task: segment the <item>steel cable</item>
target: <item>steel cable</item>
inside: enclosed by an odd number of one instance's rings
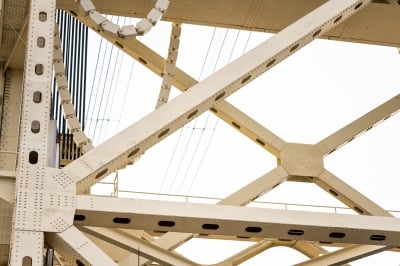
[[[183,133],[184,128],[181,128],[176,142],[172,153],[166,170],[160,186],[158,192],[160,193],[165,183],[169,172],[172,165],[172,161],[174,160],[176,153],[178,147]],[[202,75],[203,74],[207,59],[209,55],[215,36],[216,32],[216,28],[214,28],[212,36],[207,50],[206,55],[204,60],[200,71],[199,78],[200,79]],[[197,121],[197,120],[198,119],[194,120]]]

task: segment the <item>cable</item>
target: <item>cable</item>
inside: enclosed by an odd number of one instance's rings
[[[161,192],[162,189],[166,180],[172,164],[172,162],[175,156],[178,146],[180,142],[181,138],[184,128],[182,128],[181,127],[180,132],[175,145],[171,156],[166,170],[164,175],[163,179],[159,188],[159,192]],[[208,57],[215,37],[216,31],[216,27],[214,27],[214,28],[209,45],[207,50],[206,55],[204,60],[200,71],[199,78],[200,79],[203,73],[205,67],[206,61]],[[175,181],[176,175],[173,180],[174,183]],[[198,119],[194,120],[197,121],[197,120]]]
[[[115,133],[119,131],[120,123],[122,117],[123,111],[125,107],[127,97],[130,85],[132,81],[133,77],[134,70],[135,64],[135,60],[131,60],[132,64],[130,70],[128,81],[126,86],[125,89],[123,100],[121,107],[120,112],[118,116],[118,122],[117,124]]]
[[[168,189],[168,194],[171,191],[177,177],[182,166],[183,161],[187,153],[187,150],[189,146],[190,143],[191,145],[191,140],[193,136],[193,133],[196,128],[197,122],[200,120],[196,119],[194,125],[190,134],[188,142],[187,142],[183,153],[174,177],[169,190]],[[222,49],[225,43],[228,31],[227,29],[223,38],[222,44],[220,46],[215,63],[213,68],[212,73],[215,72],[216,68],[222,52]],[[196,147],[198,147],[199,142],[200,142],[205,129],[207,125],[208,117],[207,117],[206,121],[203,127],[201,128],[202,130],[201,134]],[[181,182],[181,187],[184,182],[185,181]],[[185,174],[182,178],[186,178]],[[195,153],[196,152],[193,153],[193,157]],[[190,168],[190,163],[188,167]]]
[[[203,163],[209,148],[213,137],[217,126],[219,122],[219,119],[217,119],[215,124],[211,135],[208,143],[201,159],[195,172],[194,177],[189,187],[187,194],[190,194],[192,187],[200,171],[200,169]],[[251,33],[251,31],[246,41],[242,54],[244,54],[246,50],[250,39]],[[231,57],[233,53],[233,48],[230,55],[230,56],[228,60],[228,64],[231,60]],[[235,47],[238,39],[239,31],[235,41],[234,47]]]
[[[90,92],[89,96],[89,100],[87,108],[86,119],[90,118],[89,117],[89,110],[91,110],[90,106],[91,108],[92,99],[94,99],[93,94],[94,86],[96,78],[98,71],[97,71],[99,63],[100,53],[102,50],[103,42],[103,38],[101,38],[98,52],[95,66],[94,75]],[[88,132],[89,134],[91,123],[89,121]],[[96,99],[97,97],[97,93],[96,94]],[[95,90],[97,91],[97,89]],[[99,74],[100,76],[100,73]]]
[[[106,118],[106,114],[107,108],[108,107],[112,108],[112,102],[110,105],[109,101],[111,92],[113,89],[113,84],[115,80],[116,79],[114,79],[117,67],[116,68],[120,55],[120,51],[121,50],[117,49],[117,54],[115,60],[114,66],[112,71],[111,80],[110,80],[108,92],[105,101],[105,108],[102,108],[104,111],[102,115],[100,115],[100,120],[101,118],[99,133],[98,132],[99,138],[99,142],[103,141],[105,137],[103,136],[106,134],[110,117]],[[119,21],[119,17],[117,17],[117,24]],[[103,126],[105,123],[105,128],[103,132]],[[111,65],[111,61],[110,61],[108,65],[109,66]],[[106,81],[104,86],[105,88],[107,84]],[[107,71],[108,76],[108,72],[109,68]],[[111,55],[110,58],[111,59]]]
[[[242,53],[243,55],[245,53],[248,46],[248,45],[252,32],[249,32],[248,37],[247,39],[243,50]]]
[[[205,130],[207,127],[210,116],[210,112],[208,112],[206,120],[198,141],[192,154],[191,158],[184,174],[184,178],[186,178],[196,155],[202,139],[204,135]],[[224,47],[228,32],[228,29],[227,29],[224,36],[218,55],[215,62],[214,67],[212,72],[214,73],[221,56],[223,48]],[[239,30],[238,33],[230,54],[230,56],[228,59],[228,64],[230,60],[233,53],[234,48],[235,48],[239,33]],[[178,190],[178,194],[180,193],[182,189],[185,182],[182,182]],[[214,130],[215,132],[215,127]]]
[[[97,120],[100,118],[99,113],[100,115],[100,110],[103,100],[106,83],[106,78],[108,74],[110,66],[111,65],[107,64],[106,72],[105,74],[103,73],[104,67],[104,60],[103,58],[101,70],[100,72],[101,74],[104,78],[104,83],[102,87],[103,87],[101,91],[100,98],[96,114],[97,114],[96,118]],[[94,143],[96,143],[97,131],[98,122],[97,121],[94,125],[93,135],[92,138]],[[111,50],[109,56],[109,58],[107,62],[110,62],[113,54],[114,48],[114,46],[111,46]],[[96,91],[95,105],[93,108],[92,115],[95,110],[98,96],[98,88]],[[109,44],[108,42],[105,49],[108,50]],[[100,85],[101,79],[99,79],[98,86],[99,89]],[[106,52],[106,51],[105,51],[104,56],[105,58]]]
[[[109,117],[109,121],[112,121],[119,122],[115,120],[111,120],[111,114],[115,100],[116,90],[117,92],[117,86],[119,83],[121,71],[122,66],[124,57],[122,54],[121,59],[120,61],[119,59],[119,64],[117,70],[117,76],[116,81],[114,84],[115,86],[111,88],[112,92],[111,104],[109,106],[107,103],[108,111],[107,117]],[[124,17],[124,25],[126,22],[127,17]],[[105,131],[106,133],[108,130],[108,124]],[[120,51],[118,51],[118,56],[120,53]],[[103,140],[104,142],[104,137]]]
[[[129,76],[127,85],[125,91],[122,105],[121,106],[121,107],[118,119],[118,123],[116,129],[116,133],[119,130],[121,118],[122,118],[123,111],[125,107],[128,91],[128,90],[133,79],[134,68],[135,66],[135,61],[133,61],[131,67]]]

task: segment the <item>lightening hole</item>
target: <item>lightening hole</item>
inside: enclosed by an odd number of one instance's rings
[[[258,233],[262,231],[262,228],[260,227],[253,227],[249,226],[251,227],[246,227],[245,231],[251,233]]]
[[[31,266],[32,264],[32,258],[28,256],[25,256],[22,261],[22,266]]]
[[[175,222],[173,221],[159,221],[158,224],[159,226],[166,227],[171,227],[175,226]]]
[[[215,230],[219,229],[219,225],[217,224],[203,224],[202,227],[203,229],[210,230]]]
[[[38,37],[37,40],[37,45],[40,49],[41,48],[45,47],[45,38],[43,37]]]
[[[168,128],[166,129],[159,134],[158,137],[158,138],[162,138],[164,136],[168,133],[170,129]]]
[[[238,129],[242,128],[241,127],[240,125],[235,122],[231,122],[232,125]]]
[[[271,60],[268,64],[267,62],[266,68],[268,68],[272,66],[276,61],[276,59]]]
[[[313,33],[312,37],[314,38],[318,36],[321,32],[321,29],[319,29]]]
[[[74,214],[74,221],[82,221],[86,220],[86,217],[83,215],[76,214],[75,216]]]
[[[43,22],[47,21],[47,13],[45,12],[40,12],[39,15],[39,21]]]
[[[40,75],[42,75],[44,71],[44,66],[41,64],[36,64],[35,67],[35,74]]]
[[[217,101],[224,97],[225,96],[225,92],[222,92],[222,93],[218,95],[215,99],[215,101]]]
[[[329,192],[336,197],[340,196],[339,195],[337,192],[331,189],[329,189]]]
[[[292,229],[288,231],[288,234],[291,235],[299,236],[304,234],[304,231],[299,229]]]
[[[40,122],[36,120],[34,120],[33,122],[32,120],[31,127],[31,132],[34,133],[39,133],[40,131]]]
[[[265,146],[265,142],[257,138],[256,141],[258,143],[263,146]]]
[[[384,235],[372,235],[370,238],[370,240],[381,241],[382,241],[386,240],[386,236]]]
[[[357,4],[354,8],[354,10],[355,10],[361,7],[363,3],[361,2]],[[400,1],[400,0],[398,1],[399,3]]]
[[[138,61],[145,65],[147,65],[147,61],[141,57],[140,58],[139,56]]]
[[[107,173],[108,169],[109,168],[106,168],[104,169],[96,175],[95,179],[97,179],[101,177],[102,176]]]
[[[299,46],[298,42],[297,44],[296,44],[290,48],[290,52],[294,52]]]
[[[139,152],[140,148],[137,148],[128,154],[128,158],[130,158],[137,154]]]
[[[76,265],[79,266],[85,266],[85,264],[81,262],[81,261],[77,259],[76,261]]]
[[[196,110],[192,112],[187,116],[187,119],[190,119],[194,117],[198,112],[198,110]]]
[[[250,75],[246,76],[241,82],[241,84],[243,84],[250,80],[252,76]]]
[[[342,15],[341,15],[335,19],[334,22],[335,24],[341,20],[342,19]]]
[[[121,49],[125,48],[124,47],[123,44],[119,43],[121,42],[115,41],[115,44]]]
[[[113,220],[114,223],[119,224],[128,224],[132,221],[128,218],[120,217],[115,217]]]
[[[29,154],[29,163],[32,164],[37,164],[38,160],[38,152],[34,151],[31,151]]]
[[[345,237],[345,233],[339,232],[333,232],[329,234],[329,237],[332,238],[343,238]]]

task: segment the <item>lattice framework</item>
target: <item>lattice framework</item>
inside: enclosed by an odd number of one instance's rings
[[[48,106],[39,104],[48,101],[50,71],[54,59],[57,76],[62,77],[63,70],[59,52],[53,53],[54,19],[51,14],[56,2],[35,0],[31,2],[30,25],[28,29],[28,52],[26,58],[23,110],[21,117],[21,127],[17,179],[16,210],[14,215],[10,265],[42,265],[44,236],[47,242],[63,257],[58,263],[85,265],[127,265],[136,261],[141,265],[150,259],[164,265],[198,265],[170,251],[197,234],[203,234],[298,240],[297,249],[313,259],[300,265],[342,264],[361,257],[392,248],[399,245],[399,221],[386,211],[326,170],[323,165],[324,157],[398,111],[400,104],[400,95],[395,97],[314,145],[288,143],[243,113],[224,99],[302,47],[366,6],[370,1],[352,0],[340,2],[330,1],[206,79],[198,82],[178,68],[174,70],[172,84],[183,91],[182,95],[164,104],[144,118],[95,148],[90,147],[90,140],[81,133],[66,93],[62,101],[68,106],[66,118],[76,122],[71,124],[73,132],[78,132],[76,139],[78,145],[88,146],[88,153],[61,170],[46,167],[48,152]],[[124,199],[105,199],[93,196],[75,195],[75,185],[78,194],[83,192],[115,170],[125,167],[148,149],[208,109],[277,157],[280,163],[277,167],[221,201],[218,206],[209,206],[149,201],[132,201]],[[308,179],[335,196],[345,204],[360,214],[373,216],[361,216],[296,213],[249,208],[244,206],[284,181],[297,178]],[[98,24],[82,6],[86,1],[81,1],[81,8],[77,7],[74,13],[81,22],[98,29],[101,35],[160,75],[164,70],[164,60],[150,49],[136,40],[128,40],[107,23]],[[283,245],[278,240],[264,239],[248,249],[218,265],[233,265],[274,245]],[[114,262],[110,255],[103,251],[84,233],[95,236],[131,253],[124,261]],[[358,244],[347,246],[337,252],[321,255],[327,252],[311,242],[316,240]],[[151,231],[171,231],[154,240],[148,235],[125,235],[122,230],[109,228],[145,229]],[[269,234],[268,225],[279,228],[274,234]],[[27,179],[32,170],[36,172],[38,177]],[[39,38],[45,38],[45,45],[40,45]],[[138,259],[138,250],[144,251]],[[130,208],[137,205],[145,208]],[[93,225],[107,228],[92,228]],[[327,225],[323,225],[327,221],[333,221]],[[143,241],[144,237],[153,241]]]

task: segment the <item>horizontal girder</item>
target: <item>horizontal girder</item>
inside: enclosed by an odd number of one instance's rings
[[[313,1],[305,0],[292,1],[288,0],[249,0],[245,1],[231,0],[204,0],[200,1],[194,0],[173,0],[162,19],[175,22],[229,28],[265,32],[278,32],[293,22],[328,1],[320,0]],[[375,1],[370,6],[341,25],[323,35],[323,38],[391,46],[400,47],[400,29],[397,22],[400,15],[400,7],[397,0],[387,0],[385,1]],[[93,0],[97,10],[102,13],[139,18],[145,17],[153,5],[153,1],[139,0],[135,1],[123,0],[106,1],[98,0]],[[58,0],[57,4],[59,8],[76,13],[78,12],[78,6],[73,0]]]
[[[326,242],[335,242],[377,245],[396,246],[400,245],[400,219],[389,217],[352,215],[268,209],[218,205],[181,203],[150,200],[144,200],[78,195],[75,219],[75,224],[81,226],[92,226],[125,228],[158,231],[190,232],[204,234],[231,235],[241,237],[250,237],[257,236],[267,238],[302,240]]]

